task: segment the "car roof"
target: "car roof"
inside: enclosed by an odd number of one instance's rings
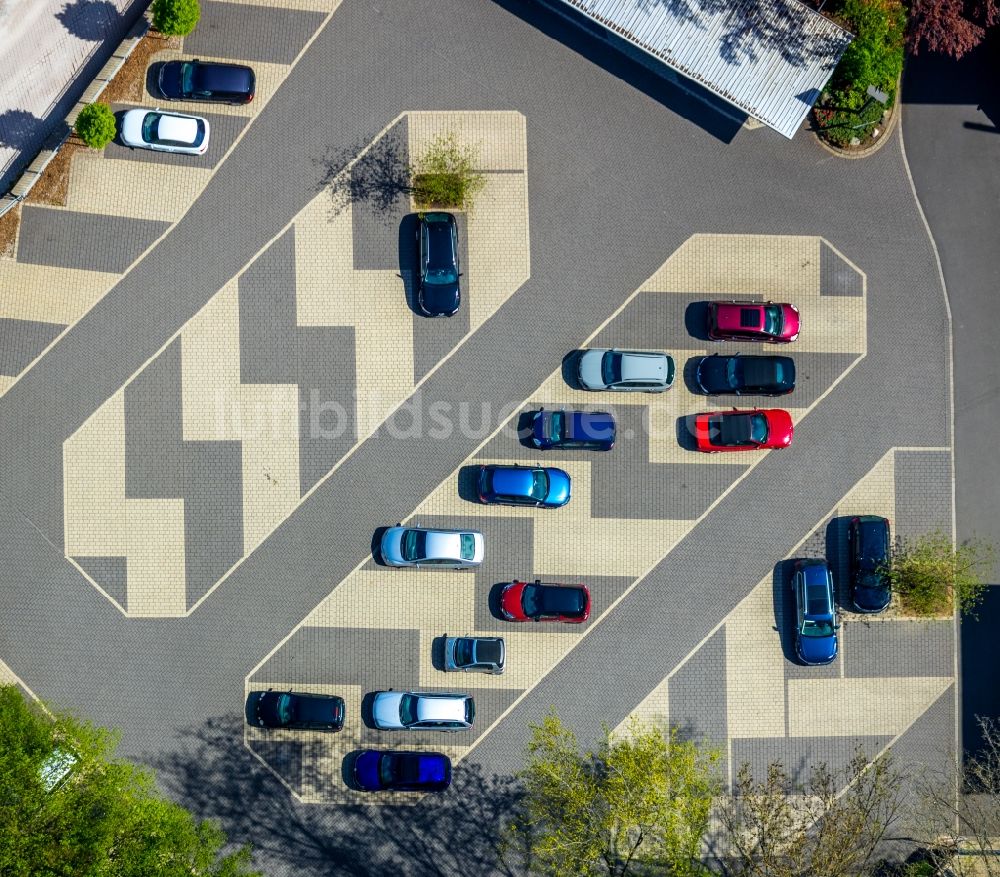
[[[252,70],[247,66],[212,62],[205,62],[197,61],[195,65],[195,82],[197,90],[205,90],[244,94],[252,93],[254,86],[254,75]]]
[[[428,530],[426,534],[426,556],[430,558],[442,558],[461,559],[461,534],[457,532]]]
[[[487,663],[498,664],[502,663],[504,655],[504,641],[499,638],[474,638],[475,646],[475,658],[477,663]]]
[[[723,413],[720,417],[720,441],[723,446],[743,445],[749,443],[752,437],[753,413],[735,413],[737,414]]]
[[[655,354],[621,351],[621,372],[623,381],[653,381],[664,382],[666,378],[666,356],[662,354]]]
[[[748,356],[739,358],[742,365],[744,382],[748,385],[757,386],[777,382],[777,369],[779,364],[784,372],[781,383],[786,385],[794,383],[794,363],[791,358],[782,356]]]
[[[180,116],[163,113],[157,125],[157,139],[193,144],[198,138],[198,120],[193,117]]]
[[[466,718],[465,704],[467,697],[463,695],[438,695],[422,693],[417,693],[418,702],[417,707],[417,720],[422,721],[456,721],[465,722]]]
[[[586,594],[582,588],[547,585],[538,585],[540,592],[540,606],[543,612],[550,614],[557,614],[571,616],[582,615],[586,607]]]
[[[529,467],[499,466],[492,470],[492,488],[497,494],[525,497],[531,497],[534,484],[534,469]]]
[[[614,437],[615,421],[610,413],[603,412],[565,411],[569,437],[575,439],[587,439],[607,441]]]

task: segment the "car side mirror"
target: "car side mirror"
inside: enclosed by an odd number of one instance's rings
[[[841,628],[841,624],[839,623],[838,623],[834,625],[834,630],[838,630]]]

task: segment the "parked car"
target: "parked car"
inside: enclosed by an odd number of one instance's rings
[[[838,647],[838,622],[835,608],[833,579],[829,565],[823,559],[800,559],[795,562],[793,581],[796,617],[795,643],[797,656],[804,664],[817,665],[828,664],[836,658]]]
[[[568,411],[564,410],[547,411],[543,408],[536,413],[532,421],[532,430],[531,441],[534,447],[543,450],[557,449],[568,450],[572,449],[602,451],[612,450],[616,439],[616,424],[612,414],[605,412]]]
[[[203,118],[185,114],[154,110],[134,109],[126,112],[122,118],[120,138],[126,146],[164,152],[200,155],[207,150],[210,136],[209,123]]]
[[[740,355],[722,356],[714,354],[700,359],[696,365],[695,381],[701,392],[707,395],[733,394],[738,395],[747,394],[777,396],[791,393],[795,386],[796,375],[794,361],[787,356],[744,356]]]
[[[663,353],[612,349],[591,349],[583,352],[577,363],[577,375],[580,386],[588,390],[604,390],[646,392],[652,393],[665,391],[672,386],[675,373],[675,365],[672,357]]]
[[[255,73],[249,66],[228,63],[206,62],[195,59],[186,61],[178,60],[166,62],[161,66],[158,76],[158,88],[164,98],[171,100],[200,101],[236,104],[246,104],[253,100],[255,93]]]
[[[571,494],[571,477],[563,470],[558,468],[509,465],[485,465],[480,467],[478,482],[478,493],[481,503],[498,504],[551,508],[557,508],[568,504]]]
[[[444,648],[444,671],[482,672],[496,675],[503,674],[505,667],[505,643],[503,637],[446,637]]]
[[[345,715],[345,702],[340,696],[294,692],[277,692],[270,689],[265,692],[252,692],[248,699],[248,713],[257,725],[269,728],[339,731],[343,728]]]
[[[585,585],[544,584],[537,580],[533,583],[514,581],[503,588],[500,597],[501,614],[508,620],[517,622],[538,621],[573,623],[584,623],[590,615],[590,593]]]
[[[781,409],[757,409],[740,411],[734,410],[698,414],[695,418],[695,437],[698,450],[707,453],[751,450],[758,449],[781,449],[790,445],[793,437],[793,423],[789,413]]]
[[[852,518],[848,530],[848,538],[851,573],[851,597],[855,607],[859,612],[870,613],[882,612],[891,603],[891,585],[887,574],[891,560],[891,544],[890,521],[880,516],[865,515]]]
[[[391,790],[396,791],[442,791],[451,784],[452,768],[450,759],[445,754],[434,752],[417,752],[362,750],[353,761],[353,775],[356,783],[365,791]]]
[[[381,557],[386,564],[394,566],[430,566],[444,568],[463,569],[479,566],[482,562],[486,551],[483,534],[473,530],[453,530],[398,526],[388,528],[381,540]]]
[[[419,272],[417,288],[417,306],[423,314],[430,317],[451,316],[458,311],[461,300],[458,232],[456,219],[452,214],[443,212],[424,213],[419,219],[417,235],[419,246]]]
[[[772,343],[785,343],[795,341],[799,333],[799,311],[789,303],[746,301],[729,301],[712,301],[708,307],[708,337],[713,340],[746,341],[760,341]]]
[[[372,707],[374,725],[382,730],[405,729],[456,731],[472,728],[474,723],[475,709],[473,698],[469,695],[437,692],[398,692],[390,690],[376,693]]]

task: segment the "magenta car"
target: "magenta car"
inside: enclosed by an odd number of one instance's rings
[[[714,301],[708,305],[708,335],[711,340],[748,341],[759,341],[771,343],[787,343],[795,340],[799,333],[799,311],[789,303],[742,301]]]

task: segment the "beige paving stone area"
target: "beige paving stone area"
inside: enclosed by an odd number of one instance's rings
[[[239,441],[242,455],[243,556],[254,550],[301,502],[299,470],[300,403],[297,385],[241,383],[239,277],[226,284],[180,331],[183,432],[184,441]],[[65,445],[66,552],[69,557],[125,557],[127,565],[127,615],[182,615],[194,608],[186,593],[183,499],[142,501],[125,498],[124,388],[101,407]],[[320,193],[294,219],[296,310],[298,326],[351,326],[355,335],[356,386],[366,390],[358,396],[356,438],[361,442],[414,390],[412,314],[406,305],[402,279],[396,270],[359,270],[354,267],[352,214],[350,206],[334,215],[328,194]],[[415,113],[416,149],[437,131],[452,131],[471,142],[493,144],[481,153],[489,182],[467,226],[475,311],[470,322],[471,333],[528,278],[528,207],[526,197],[526,128],[520,113]],[[157,526],[155,510],[163,510],[164,527]],[[524,238],[511,240],[510,225]],[[153,554],[145,542],[158,546]]]

